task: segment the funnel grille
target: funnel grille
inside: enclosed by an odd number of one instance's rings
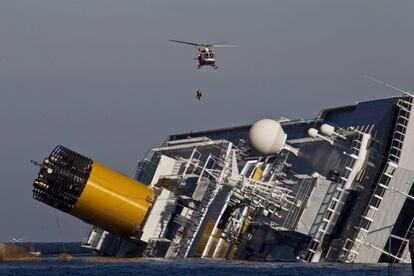
[[[92,160],[78,153],[59,145],[52,152],[49,157],[45,159],[33,184],[33,198],[46,204],[56,208],[64,212],[69,212],[74,206],[78,200],[88,180],[92,167]]]

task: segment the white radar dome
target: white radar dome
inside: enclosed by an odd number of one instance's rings
[[[308,135],[314,138],[318,136],[318,130],[314,128],[310,128],[309,130],[308,128]]]
[[[331,135],[335,134],[335,128],[332,126],[328,124],[322,124],[320,128],[321,133],[328,136],[333,136]]]
[[[251,128],[249,133],[251,146],[260,153],[264,155],[278,154],[284,148],[287,136],[279,123],[273,120],[269,119],[262,119],[253,124]]]

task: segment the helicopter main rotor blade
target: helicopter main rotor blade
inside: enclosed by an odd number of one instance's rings
[[[222,42],[215,43],[213,44],[209,44],[205,46],[207,46],[220,48],[224,48],[228,47],[226,48],[235,47],[239,47],[239,45],[232,45],[226,44],[229,42],[224,41]]]
[[[225,41],[222,42],[213,43],[207,44],[203,44],[203,45],[208,47],[211,46],[215,47],[219,45],[225,44],[229,43]]]
[[[183,44],[195,46],[211,47],[224,48],[228,48],[239,47],[239,45],[229,45],[225,43],[229,43],[224,41],[222,42],[208,44],[198,43],[184,41],[178,40],[172,40],[170,39],[169,41]]]
[[[190,45],[195,46],[206,46],[203,44],[196,43],[183,41],[178,40],[170,40],[168,41],[179,43]]]
[[[224,45],[218,44],[220,45],[210,45],[216,48],[228,48],[241,47],[238,45]]]

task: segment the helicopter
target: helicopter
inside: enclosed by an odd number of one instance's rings
[[[215,63],[215,54],[213,50],[214,47],[222,47],[220,48],[229,47],[239,47],[236,45],[229,45],[225,44],[228,42],[223,42],[207,44],[198,43],[182,41],[178,40],[170,40],[168,41],[179,43],[195,46],[197,50],[196,51],[197,57],[193,59],[198,60],[198,64],[197,69],[199,69],[203,66],[211,66],[215,69],[219,68],[218,67]]]

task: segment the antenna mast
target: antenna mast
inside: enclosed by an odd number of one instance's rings
[[[409,94],[411,95],[411,93],[409,93],[409,92],[394,86],[390,84],[374,78],[370,76],[365,75],[364,78],[365,78],[374,82],[378,83],[395,90],[400,92],[404,94]]]

